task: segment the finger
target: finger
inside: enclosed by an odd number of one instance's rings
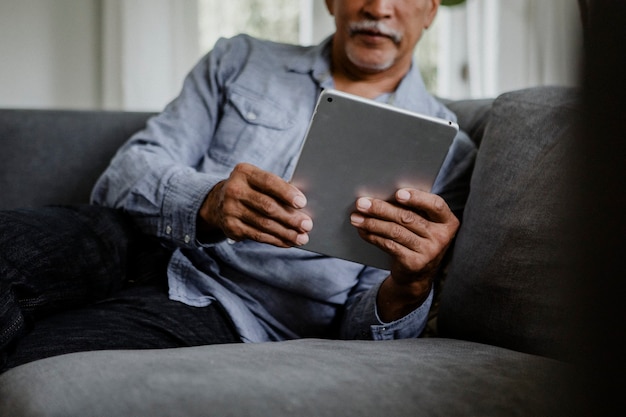
[[[365,198],[359,198],[356,205],[358,212],[364,214],[364,219],[368,219],[362,223],[360,228],[365,228],[371,233],[379,234],[391,239],[401,239],[405,229],[412,234],[417,234],[421,236],[427,237],[430,226],[429,221],[424,218],[420,213],[380,200]],[[369,220],[369,219],[375,219],[379,221]]]
[[[271,244],[280,247],[290,247],[303,245],[309,242],[308,234],[304,233],[298,233],[292,230],[285,232],[284,236],[278,235],[273,232],[266,232],[258,228],[236,218],[229,227],[230,233],[226,236],[233,240],[238,241],[246,239],[250,239],[258,242]]]
[[[230,238],[236,240],[251,239],[260,242],[274,244],[280,246],[288,246],[301,245],[308,242],[308,236],[307,232],[312,228],[312,222],[306,220],[302,222],[301,227],[296,229],[286,226],[283,223],[258,212],[250,207],[239,199],[227,199],[224,204],[223,229],[224,233]]]
[[[226,201],[233,203],[227,207],[231,213],[239,213],[238,218],[246,213],[244,210],[248,210],[247,222],[252,225],[260,218],[270,218],[280,223],[285,227],[302,232],[309,232],[312,227],[312,221],[307,214],[286,203],[285,193],[291,192],[295,201],[294,205],[306,204],[306,200],[300,201],[301,193],[294,187],[284,181],[279,177],[248,164],[238,164],[233,171],[226,194]],[[265,226],[263,230],[268,231],[275,230]]]
[[[381,200],[365,198],[361,198],[357,200],[357,210],[366,215],[380,218],[406,225],[423,226],[427,227],[429,222],[443,224],[449,224],[453,226],[457,223],[457,219],[449,208],[445,201],[438,195],[413,189],[401,189],[396,192],[395,197],[399,205],[389,203]]]
[[[374,218],[367,218],[357,214],[351,218],[362,217],[353,223],[357,226],[359,235],[368,242],[380,248],[391,256],[397,266],[402,266],[402,270],[411,271],[424,271],[430,268],[440,260],[448,247],[454,236],[446,226],[442,225],[429,236],[421,236],[412,232],[400,225]]]
[[[447,223],[450,219],[455,217],[451,211],[443,198],[435,194],[415,189],[408,189],[400,189],[396,192],[395,197],[397,202],[402,205],[408,207],[414,211],[420,212],[430,221],[438,223]]]
[[[432,249],[427,246],[428,242],[424,239],[417,238],[414,240],[408,240],[414,243],[402,243],[398,240],[390,239],[377,234],[373,234],[359,228],[358,232],[363,239],[376,246],[390,255],[396,261],[393,263],[402,265],[402,270],[419,271],[428,266],[437,255]]]
[[[400,245],[414,252],[421,252],[432,255],[446,247],[454,237],[459,225],[458,221],[441,198],[433,194],[421,192],[417,190],[399,190],[396,198],[406,205],[398,206],[381,200],[366,198],[357,199],[357,212],[351,216],[351,223],[361,230],[366,239],[390,253],[398,253]]]
[[[259,212],[243,201],[243,199],[229,198],[224,202],[223,230],[227,237],[236,240],[250,239],[265,243],[276,244],[280,246],[288,246],[301,245],[308,242],[308,236],[307,232],[311,230],[312,226],[312,222],[307,217],[300,223],[299,227],[293,227],[287,226],[280,221]]]
[[[270,195],[280,201],[296,209],[300,209],[305,207],[307,202],[303,193],[297,188],[280,177],[270,172],[261,169],[249,164],[239,164],[235,169],[243,171],[248,178],[251,187],[264,194]]]
[[[401,250],[406,249],[415,252],[420,252],[425,240],[429,237],[424,233],[418,234],[404,226],[394,222],[372,217],[366,217],[358,213],[353,213],[350,218],[353,225],[357,227],[362,238],[391,254],[399,254]]]
[[[263,193],[253,191],[240,201],[248,208],[248,211],[242,215],[250,224],[256,225],[261,229],[268,232],[277,231],[282,228],[303,232],[309,232],[312,228],[312,220],[308,215],[301,211],[288,206]]]

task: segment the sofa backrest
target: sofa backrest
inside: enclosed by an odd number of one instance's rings
[[[459,127],[466,132],[475,144],[480,147],[485,128],[489,119],[489,116],[494,100],[493,98],[484,98],[480,99],[452,100],[443,100],[445,105],[456,114]]]
[[[566,171],[575,119],[580,118],[576,93],[569,89],[543,87],[504,94],[496,100],[474,100],[447,102],[448,106],[459,116],[459,124],[480,147],[471,184],[471,192],[441,294],[438,320],[440,336],[477,341],[531,353],[560,357],[569,341],[569,323],[573,321],[567,295],[571,290],[562,249],[567,243],[563,216],[568,210]],[[87,203],[93,185],[120,145],[143,126],[151,113],[90,111],[0,110],[0,209],[55,204]]]
[[[53,204],[80,204],[88,202],[92,187],[116,151],[132,134],[145,126],[145,122],[153,113],[139,112],[8,109],[0,109],[0,210],[22,207],[34,207]],[[480,141],[492,99],[481,100],[447,101],[448,106],[459,115],[459,124],[468,131],[473,140]]]
[[[0,209],[23,207],[31,207],[53,204],[74,204],[87,203],[93,185],[119,146],[135,132],[143,127],[150,113],[131,112],[41,110],[0,110]]]

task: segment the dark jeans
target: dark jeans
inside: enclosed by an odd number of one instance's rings
[[[218,303],[202,308],[193,307],[168,299],[166,268],[170,253],[154,240],[139,233],[121,211],[93,206],[70,207],[51,207],[23,210],[0,211],[0,372],[37,359],[78,351],[114,349],[167,348],[236,342],[240,340],[230,319]]]

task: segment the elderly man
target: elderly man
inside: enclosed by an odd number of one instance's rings
[[[433,279],[460,223],[450,208],[462,209],[465,183],[476,150],[462,132],[453,144],[431,194],[413,189],[396,190],[396,204],[369,198],[358,198],[350,220],[363,239],[392,256],[391,272],[311,253],[298,248],[308,241],[308,234],[315,226],[305,211],[306,195],[289,183],[305,131],[321,89],[332,88],[434,116],[454,120],[454,115],[426,91],[412,57],[415,46],[436,15],[440,0],[325,0],[335,20],[337,32],[319,45],[310,47],[279,44],[242,36],[220,41],[190,72],[178,97],[121,148],[95,186],[90,207],[68,208],[70,215],[54,212],[41,222],[65,228],[81,239],[65,254],[110,252],[116,268],[110,267],[101,256],[65,274],[59,293],[89,294],[72,298],[71,303],[58,296],[53,303],[22,301],[45,299],[47,292],[32,284],[27,291],[1,291],[7,306],[3,323],[21,323],[17,330],[2,329],[1,345],[9,367],[42,357],[71,351],[113,348],[159,348],[242,341],[259,342],[309,337],[381,339],[417,337],[423,331],[433,296]],[[28,221],[11,216],[13,230]]]

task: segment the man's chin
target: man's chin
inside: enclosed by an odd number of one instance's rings
[[[348,47],[346,50],[346,54],[351,63],[360,70],[364,72],[379,72],[387,70],[392,66],[394,61],[392,57],[387,57],[382,54],[375,51],[369,51],[353,50],[353,48]]]
[[[390,68],[393,64],[393,59],[379,59],[375,60],[371,59],[364,59],[357,55],[353,55],[348,52],[348,58],[352,64],[360,70],[364,72],[368,72],[373,73],[384,71]]]

